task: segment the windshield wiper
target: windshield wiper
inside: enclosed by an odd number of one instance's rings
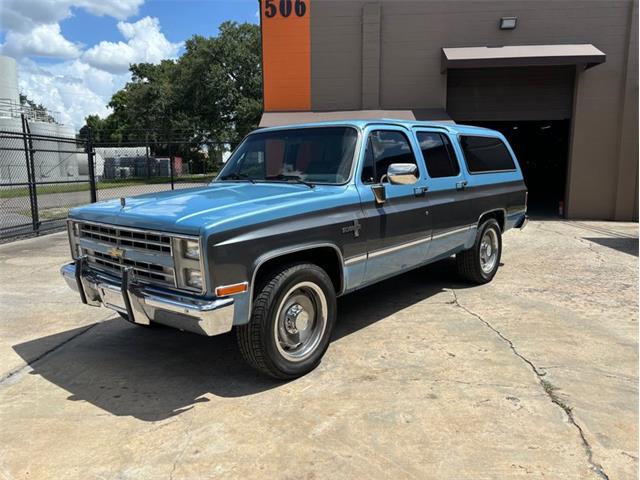
[[[220,178],[220,180],[246,180],[254,184],[256,183],[255,180],[248,175],[243,173],[231,173]]]
[[[278,174],[278,175],[266,177],[267,180],[277,180],[294,181],[297,183],[303,184],[307,186],[312,189],[315,188],[315,184],[314,184],[303,179],[298,175],[286,174]]]

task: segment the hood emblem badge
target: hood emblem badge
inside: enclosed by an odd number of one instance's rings
[[[126,198],[124,197],[120,197],[120,202],[121,208],[125,208],[126,204]]]

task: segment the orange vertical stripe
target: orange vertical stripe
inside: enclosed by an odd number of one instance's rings
[[[311,0],[261,0],[262,44],[264,91],[264,111],[291,111],[311,109],[310,14]],[[303,11],[303,15],[298,15]]]

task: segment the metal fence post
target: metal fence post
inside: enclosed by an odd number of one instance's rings
[[[33,144],[27,119],[25,115],[21,113],[23,139],[24,143],[25,159],[26,163],[28,180],[28,186],[30,201],[32,221],[32,227],[34,232],[38,232],[40,224],[39,217],[35,172]]]
[[[174,158],[175,158],[173,154],[171,154],[169,159],[170,161],[170,166],[169,164],[170,172],[171,190],[173,190],[175,189],[174,182]]]
[[[85,148],[87,155],[89,177],[90,189],[90,199],[91,203],[97,203],[97,187],[95,173],[95,152],[92,134],[90,127],[88,130],[88,137],[86,143]]]

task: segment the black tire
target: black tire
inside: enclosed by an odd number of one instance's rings
[[[490,282],[495,275],[500,264],[502,249],[501,229],[498,223],[495,219],[491,218],[482,223],[478,229],[475,241],[472,248],[459,253],[456,256],[458,271],[461,277],[468,281],[478,284],[484,284]],[[482,267],[481,258],[481,246],[483,237],[488,230],[493,230],[498,245],[497,252],[497,257],[493,266],[489,271],[485,271]]]
[[[336,318],[336,295],[332,281],[324,270],[313,264],[292,264],[275,271],[260,288],[254,299],[252,315],[249,323],[236,327],[237,342],[242,355],[249,365],[263,373],[277,379],[293,379],[306,374],[317,367],[328,347]],[[317,343],[306,357],[293,361],[286,357],[276,331],[278,327],[278,312],[293,295],[292,290],[301,284],[306,285],[312,284],[318,287],[316,294],[323,293],[326,304],[326,320],[322,330],[315,325],[320,321],[316,315],[312,324],[313,332],[317,327]]]

